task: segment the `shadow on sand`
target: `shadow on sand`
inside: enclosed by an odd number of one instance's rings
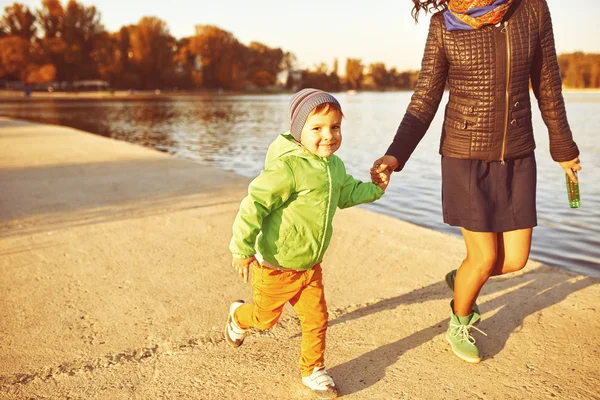
[[[515,278],[493,279],[484,288],[486,294],[507,290],[516,284],[523,285],[517,289],[501,295],[480,305],[482,311],[501,309],[489,319],[484,318],[479,328],[490,335],[479,342],[482,353],[482,360],[491,359],[503,349],[510,335],[521,326],[526,317],[562,301],[571,294],[593,285],[598,284],[598,280],[589,277],[574,282],[565,274],[551,275],[550,281],[545,273],[543,282],[537,277],[548,268],[544,266]],[[330,369],[331,374],[336,377],[345,395],[355,393],[371,386],[385,377],[386,368],[394,364],[406,352],[420,346],[446,331],[449,318],[446,318],[422,330],[366,353],[354,359]],[[393,308],[401,304],[409,304],[421,301],[423,297],[435,290],[435,297],[425,299],[430,300],[446,297],[450,300],[450,292],[443,281],[395,298],[378,303],[331,321],[330,325],[360,318],[373,313]],[[528,302],[518,304],[514,299],[521,298],[525,291]],[[364,370],[370,370],[372,374],[364,375]],[[360,380],[350,378],[358,376],[364,377]],[[444,287],[444,291],[439,290]]]

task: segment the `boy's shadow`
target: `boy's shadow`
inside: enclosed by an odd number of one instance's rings
[[[541,267],[518,277],[490,280],[484,289],[484,294],[508,289],[512,286],[526,284],[520,288],[501,295],[480,305],[483,312],[503,308],[488,320],[484,319],[479,328],[488,333],[488,337],[479,341],[483,360],[492,358],[503,349],[510,334],[522,325],[524,319],[530,315],[560,302],[573,293],[598,283],[598,281],[588,277],[576,282],[569,282],[570,277],[563,274],[549,275]],[[420,331],[366,353],[352,360],[329,369],[345,395],[358,392],[376,383],[384,378],[387,367],[394,364],[404,352],[418,347],[446,331],[448,322],[448,317]],[[514,300],[526,292],[527,303],[518,303]],[[347,318],[351,314],[341,317],[340,320],[356,319],[376,311],[372,310],[354,318]],[[451,295],[447,287],[444,296],[451,300]],[[546,279],[542,282],[536,277],[543,274]],[[367,370],[373,372],[368,375],[363,374]],[[330,325],[340,322],[336,319]],[[395,300],[396,305],[403,302]],[[392,308],[391,305],[382,309]]]
[[[446,298],[450,296],[450,290],[444,281],[440,281],[395,297],[378,301],[363,307],[344,314],[328,322],[328,327],[330,328],[335,325],[364,317],[365,316],[383,311],[396,309],[399,305],[407,305]],[[291,338],[301,337],[301,332],[294,334]],[[335,314],[338,310],[329,310],[330,315]]]
[[[399,305],[407,305],[446,298],[450,296],[450,290],[444,281],[426,286],[392,298],[380,300],[365,307],[354,310],[328,322],[329,327],[342,323],[361,318],[365,316],[383,311],[396,309]]]

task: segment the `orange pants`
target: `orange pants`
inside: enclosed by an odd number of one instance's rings
[[[265,330],[274,326],[281,316],[285,304],[289,301],[300,319],[302,330],[301,355],[299,363],[303,377],[310,375],[315,367],[319,367],[324,365],[325,340],[328,323],[328,315],[322,280],[322,270],[320,264],[311,270],[305,271],[289,271],[277,270],[265,267],[253,267],[252,274],[252,284],[254,291],[254,304],[244,304],[237,309],[233,317],[240,328],[245,329],[252,327],[261,330]]]

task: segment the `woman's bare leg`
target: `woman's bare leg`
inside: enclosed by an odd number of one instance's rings
[[[532,232],[533,228],[526,228],[502,233],[498,233],[498,243],[497,260],[493,271],[492,276],[498,276],[521,270],[526,264],[529,257],[532,237]]]
[[[481,289],[493,272],[497,262],[498,244],[497,234],[492,232],[473,232],[461,227],[461,231],[464,239],[467,251],[467,255],[457,272],[454,287],[454,313],[458,316],[467,316],[472,313],[472,308],[478,296]]]
[[[482,287],[491,276],[501,275],[521,270],[527,262],[529,256],[533,229],[529,228],[500,233],[484,232],[474,232],[461,228],[467,251],[467,255],[456,275],[454,297],[454,311],[456,315],[461,316],[469,315]]]

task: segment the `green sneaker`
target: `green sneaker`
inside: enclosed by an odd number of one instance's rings
[[[475,340],[471,334],[471,329],[474,329],[487,336],[484,332],[473,326],[475,322],[479,320],[480,315],[474,312],[467,316],[461,317],[454,314],[452,300],[451,305],[451,316],[447,332],[446,333],[446,339],[450,344],[455,355],[456,355],[463,360],[472,363],[479,363],[481,359],[479,350],[475,344]]]
[[[455,269],[446,274],[445,279],[446,282],[449,288],[454,292],[454,285],[456,277],[457,269]],[[475,314],[481,315],[478,305],[474,303],[472,310]],[[481,321],[479,318],[475,324],[477,324]]]
[[[454,285],[456,277],[457,269],[455,269],[446,274],[445,279],[446,282],[448,287],[453,291],[454,291]]]

